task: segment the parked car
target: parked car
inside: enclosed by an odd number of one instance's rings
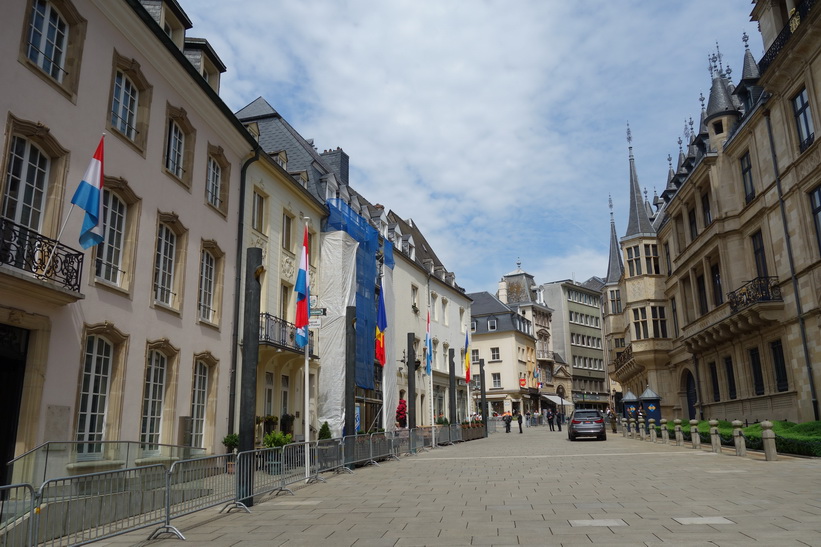
[[[573,412],[567,425],[568,437],[570,441],[575,441],[577,437],[595,437],[599,440],[606,440],[606,430],[604,417],[600,411],[593,409],[578,409]]]

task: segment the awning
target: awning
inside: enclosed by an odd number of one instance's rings
[[[565,400],[560,397],[553,395],[541,395],[546,399],[558,405],[573,406],[572,402]]]

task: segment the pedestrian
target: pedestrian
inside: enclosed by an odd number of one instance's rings
[[[562,425],[564,418],[564,414],[560,413],[557,412],[556,417],[556,422],[558,431],[561,432],[562,430]]]
[[[554,420],[555,418],[553,413],[552,410],[548,410],[546,418],[548,423],[549,429],[551,431],[555,431]]]
[[[522,426],[523,418],[521,412],[517,411],[516,413],[517,417],[517,421],[519,429],[519,433],[521,434],[523,433]]]
[[[511,413],[505,413],[503,417],[503,421],[505,426],[505,432],[510,434],[511,430],[511,426],[512,418],[510,414]]]
[[[526,415],[526,419],[525,423],[526,427],[530,427],[531,415],[530,411],[527,411]]]
[[[607,408],[607,414],[609,421],[610,419],[611,428],[613,433],[617,433],[617,418],[615,414],[612,410],[612,409]]]

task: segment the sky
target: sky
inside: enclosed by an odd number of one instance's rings
[[[710,78],[708,58],[719,49],[735,83],[741,75],[745,31],[756,60],[764,54],[756,24],[750,22],[751,0],[620,1],[498,0],[245,0],[241,3],[221,0],[179,0],[194,25],[188,35],[207,39],[228,68],[221,81],[221,97],[234,112],[261,96],[321,151],[341,147],[350,157],[350,186],[374,205],[378,203],[415,222],[447,269],[467,292],[496,292],[499,278],[520,266],[539,283],[606,275],[610,233],[610,195],[618,237],[624,236],[627,224],[629,189],[627,126],[629,122],[639,183],[652,196],[666,187],[669,154],[677,158],[687,119],[700,120],[700,93],[709,98]]]

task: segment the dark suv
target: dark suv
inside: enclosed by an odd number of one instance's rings
[[[570,418],[567,428],[568,432],[568,437],[570,441],[575,441],[577,437],[595,437],[599,440],[606,440],[606,430],[604,418],[600,411],[593,409],[579,409],[574,411]]]

